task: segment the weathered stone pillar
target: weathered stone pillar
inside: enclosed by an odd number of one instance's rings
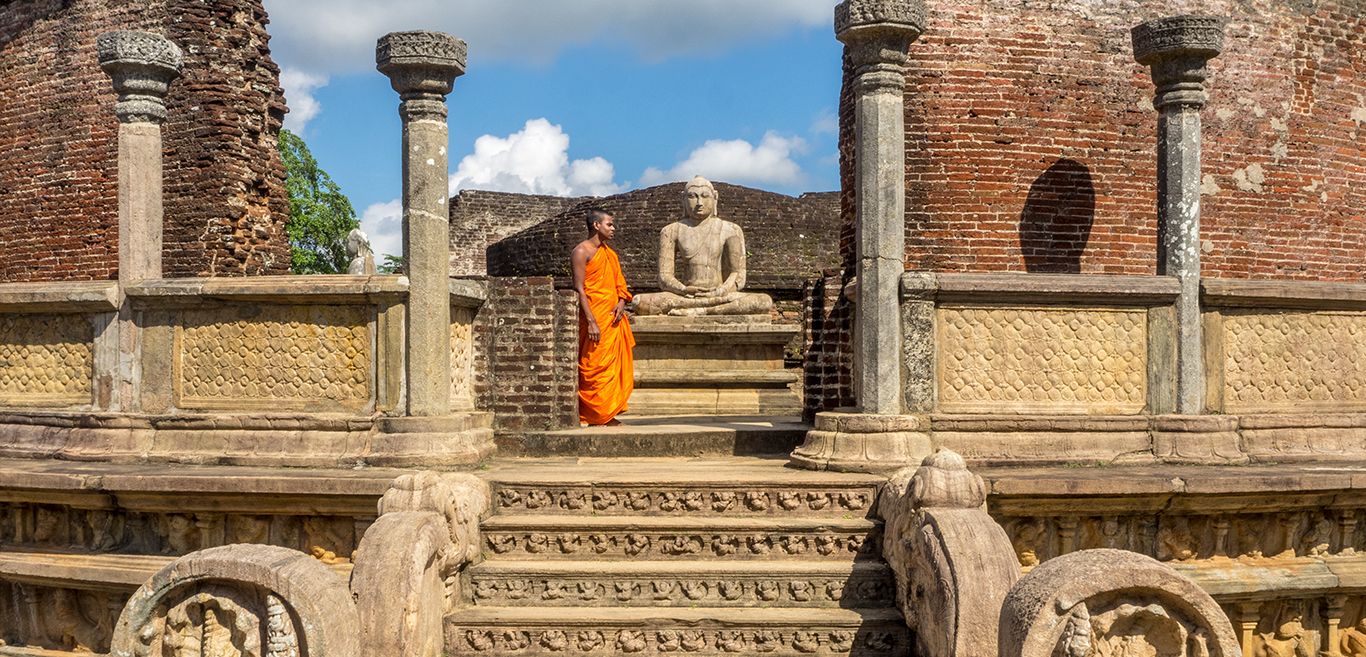
[[[889,471],[918,462],[928,451],[929,439],[916,417],[894,417],[903,414],[901,277],[904,271],[905,193],[904,69],[910,44],[922,33],[927,22],[924,0],[846,0],[835,8],[835,37],[846,45],[854,69],[856,234],[855,380],[857,408],[863,419],[816,416],[816,430],[809,433],[805,444],[792,454],[792,463],[800,467],[841,469],[855,471]]]
[[[140,387],[140,341],[132,310],[123,292],[127,286],[142,280],[160,278],[162,273],[162,238],[163,214],[161,125],[168,116],[164,101],[170,82],[179,76],[183,66],[183,54],[175,44],[161,35],[132,31],[113,31],[100,34],[96,42],[99,65],[112,79],[114,89],[120,95],[114,110],[119,120],[118,183],[119,210],[118,257],[119,302],[117,363],[112,386],[101,379],[97,384],[102,407],[112,410],[138,411],[138,391]]]
[[[1177,303],[1177,413],[1198,414],[1205,412],[1205,387],[1200,308],[1200,193],[1201,121],[1199,113],[1209,98],[1202,87],[1207,75],[1206,62],[1222,51],[1226,18],[1202,16],[1176,16],[1145,22],[1131,29],[1135,60],[1149,66],[1157,89],[1153,103],[1158,112],[1158,211],[1159,253],[1158,274],[1177,277],[1182,287]]]
[[[407,316],[406,364],[407,414],[411,416],[441,416],[449,414],[451,406],[450,331],[448,172],[448,135],[445,97],[452,89],[454,79],[465,72],[466,44],[461,40],[437,31],[391,32],[378,40],[376,51],[377,69],[391,79],[392,88],[400,94],[401,102],[403,165],[403,247],[404,269],[410,281]]]
[[[898,414],[902,412],[899,284],[904,268],[905,237],[904,70],[909,45],[922,33],[926,20],[924,0],[847,0],[835,8],[835,36],[848,47],[854,71],[853,87],[855,108],[857,301],[855,305],[857,405],[861,413]]]

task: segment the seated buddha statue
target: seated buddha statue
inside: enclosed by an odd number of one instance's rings
[[[717,213],[718,196],[714,186],[707,180],[698,175],[685,185],[682,196],[683,218],[661,229],[658,268],[659,292],[636,295],[636,312],[641,315],[661,315],[682,316],[767,314],[772,308],[772,298],[765,294],[742,292],[746,282],[746,252],[743,232],[738,225],[720,218]],[[685,267],[681,276],[675,272],[675,257],[680,255]]]

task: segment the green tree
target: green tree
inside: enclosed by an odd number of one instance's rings
[[[326,274],[347,273],[349,262],[346,251],[346,239],[350,231],[359,227],[359,222],[349,200],[326,172],[321,169],[302,138],[286,129],[281,129],[278,142],[280,155],[287,172],[286,186],[290,203],[290,217],[287,227],[291,248],[292,271],[296,274]]]

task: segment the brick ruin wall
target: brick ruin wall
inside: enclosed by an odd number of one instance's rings
[[[516,449],[519,433],[577,427],[579,423],[577,399],[578,331],[576,301],[572,292],[557,289],[550,277],[488,278],[488,299],[475,317],[475,352],[474,393],[478,409],[494,412],[499,441],[512,441],[499,449]]]
[[[259,0],[152,0],[114,4],[92,0],[14,0],[0,7],[0,114],[0,239],[4,244],[0,282],[115,279],[117,275],[117,121],[112,110],[116,98],[109,79],[97,66],[95,36],[112,29],[139,29],[163,34],[183,48],[186,60],[183,76],[172,84],[167,100],[169,118],[163,127],[165,174],[163,269],[167,277],[287,274],[290,266],[288,239],[284,229],[289,210],[276,140],[286,108],[276,66],[269,57],[266,15]]]
[[[806,281],[839,264],[838,239],[838,192],[812,193],[794,197],[714,181],[719,197],[719,215],[740,225],[746,234],[748,290],[767,293],[775,298],[777,321],[800,322]],[[680,196],[684,183],[673,183],[602,198],[585,200],[569,210],[500,241],[487,250],[490,276],[554,276],[559,287],[572,286],[568,253],[587,236],[582,214],[585,207],[601,206],[614,214],[619,231],[611,246],[618,252],[628,284],[634,293],[657,291],[658,234],[661,228],[681,217]]]
[[[1362,281],[1366,254],[1366,2],[1279,1],[1022,4],[988,0],[980,2],[930,2],[928,31],[912,46],[905,101],[907,176],[907,269],[950,272],[1001,271],[1154,275],[1156,271],[1156,113],[1151,106],[1153,87],[1147,68],[1133,62],[1129,27],[1166,14],[1203,13],[1230,16],[1224,52],[1210,63],[1209,100],[1203,118],[1202,269],[1204,277]],[[806,366],[807,414],[854,403],[850,387],[852,318],[830,289],[853,273],[854,114],[847,57],[840,99],[841,243],[844,277],[827,280],[825,293],[807,297],[813,312]]]
[[[1261,0],[1034,3],[983,0],[974,2],[930,2],[927,32],[912,46],[907,78],[907,268],[937,271],[1022,271],[1152,275],[1156,270],[1156,113],[1151,106],[1153,87],[1147,68],[1133,61],[1129,27],[1158,16],[1197,13],[1231,16],[1224,52],[1210,63],[1209,99],[1203,117],[1202,268],[1206,277],[1265,278],[1360,281],[1366,262],[1366,1]]]
[[[461,277],[487,275],[486,249],[496,242],[557,215],[593,197],[561,197],[475,190],[463,190],[450,199],[449,209],[450,229],[450,275]]]

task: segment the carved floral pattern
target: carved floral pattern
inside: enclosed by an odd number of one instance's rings
[[[19,402],[32,401],[64,402],[69,403],[89,402],[92,388],[92,358],[93,328],[83,315],[7,315],[0,318],[0,397]]]
[[[1146,404],[1146,360],[1147,354],[1146,313],[1141,310],[1043,310],[980,308],[946,308],[940,310],[940,370],[939,393],[943,412],[979,412],[985,409],[1072,413],[1082,412],[1139,413]]]
[[[1320,404],[1341,410],[1366,407],[1366,343],[1361,339],[1366,333],[1366,313],[1287,312],[1274,314],[1230,313],[1223,316],[1225,353],[1224,392],[1225,410],[1230,413],[1291,411],[1302,412]]]
[[[544,489],[505,485],[498,486],[496,497],[498,508],[508,511],[525,510],[539,513],[580,511],[590,504],[595,512],[612,514],[687,514],[708,515],[723,514],[788,515],[799,516],[806,512],[854,513],[863,518],[871,504],[876,491],[869,488],[834,490],[823,492],[800,492],[776,490],[679,490],[647,491],[623,489]]]
[[[365,306],[262,306],[254,317],[244,320],[237,308],[183,311],[181,328],[177,332],[178,391],[181,404],[191,408],[231,400],[271,404],[284,400],[330,400],[344,407],[362,408],[370,397],[371,344]]]
[[[535,646],[550,652],[613,653],[696,653],[706,651],[737,654],[766,653],[783,650],[805,653],[848,653],[857,646],[863,653],[893,653],[905,644],[904,630],[777,630],[671,630],[647,631],[628,629],[606,631],[584,630],[537,629],[522,631],[494,631],[470,629],[453,635],[461,638],[462,648],[478,652],[520,652]]]

